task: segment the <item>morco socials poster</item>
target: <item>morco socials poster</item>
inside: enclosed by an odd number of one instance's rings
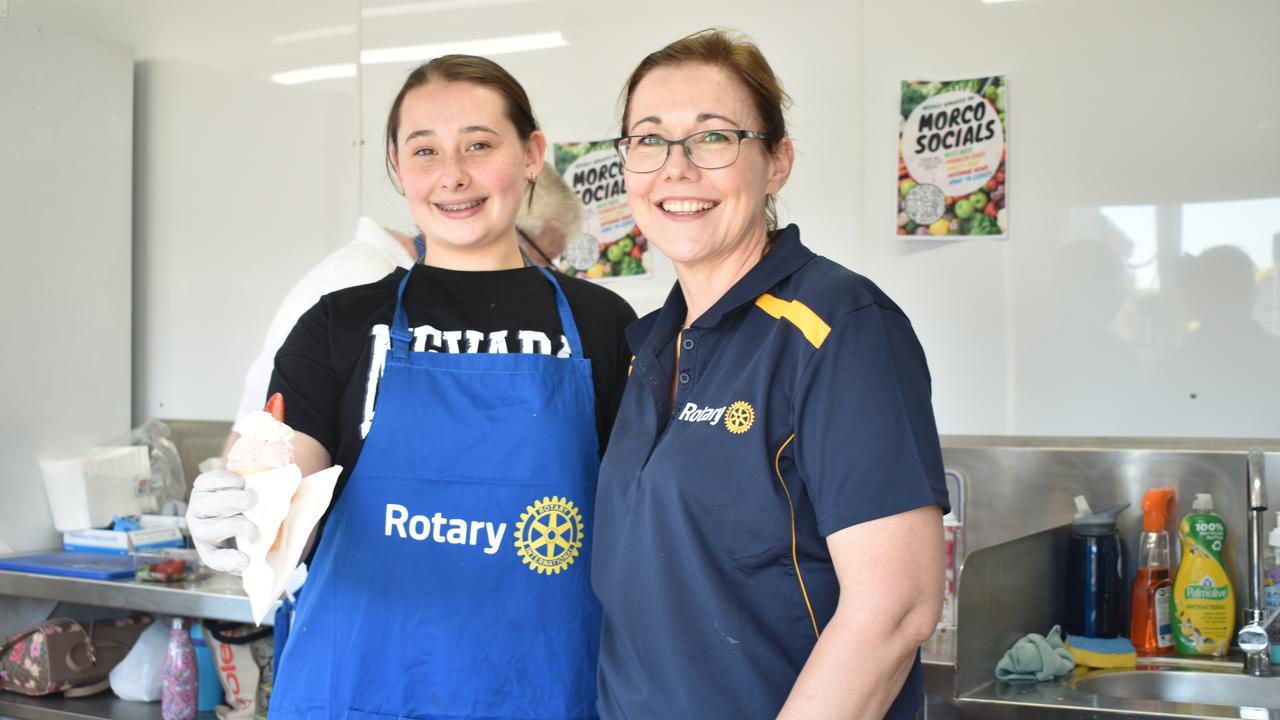
[[[979,237],[1008,237],[1008,215],[1006,195],[1006,88],[1004,75],[951,81],[902,81],[897,196],[897,234],[904,238],[943,240]]]
[[[617,278],[647,275],[650,271],[647,241],[636,226],[629,208],[620,160],[610,140],[554,145],[554,166],[584,206],[581,232],[569,237],[563,254],[556,263],[561,272],[591,279]]]

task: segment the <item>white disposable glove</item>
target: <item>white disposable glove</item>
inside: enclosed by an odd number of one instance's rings
[[[236,548],[235,541],[236,536],[250,537],[255,527],[243,514],[251,505],[250,493],[246,490],[243,477],[227,470],[216,470],[200,474],[195,478],[186,516],[187,524],[196,548],[204,564],[214,570],[239,575],[248,566],[248,556]]]

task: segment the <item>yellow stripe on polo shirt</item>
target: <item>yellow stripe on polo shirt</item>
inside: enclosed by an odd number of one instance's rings
[[[785,319],[800,330],[804,336],[815,349],[820,347],[830,333],[830,326],[807,306],[798,300],[782,300],[770,294],[766,293],[761,295],[756,299],[755,304],[765,312],[776,319]]]

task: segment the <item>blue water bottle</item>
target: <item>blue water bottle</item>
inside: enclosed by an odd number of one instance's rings
[[[1073,519],[1069,547],[1065,629],[1068,634],[1096,638],[1112,638],[1126,635],[1128,630],[1125,614],[1122,550],[1116,524],[1117,516],[1129,507],[1127,503],[1093,513],[1081,495],[1077,500],[1079,511]]]
[[[224,693],[218,674],[215,659],[205,640],[200,624],[193,622],[191,630],[191,638],[195,651],[198,669],[198,691],[197,708],[199,712],[212,712],[219,705],[224,703]]]

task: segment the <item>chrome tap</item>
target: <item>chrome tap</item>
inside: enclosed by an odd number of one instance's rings
[[[1248,451],[1246,475],[1248,543],[1248,604],[1244,614],[1245,624],[1238,633],[1237,642],[1245,654],[1244,673],[1254,676],[1269,676],[1267,624],[1275,618],[1266,618],[1262,594],[1263,538],[1264,516],[1267,505],[1267,497],[1264,473],[1265,456],[1262,450],[1254,448]]]

